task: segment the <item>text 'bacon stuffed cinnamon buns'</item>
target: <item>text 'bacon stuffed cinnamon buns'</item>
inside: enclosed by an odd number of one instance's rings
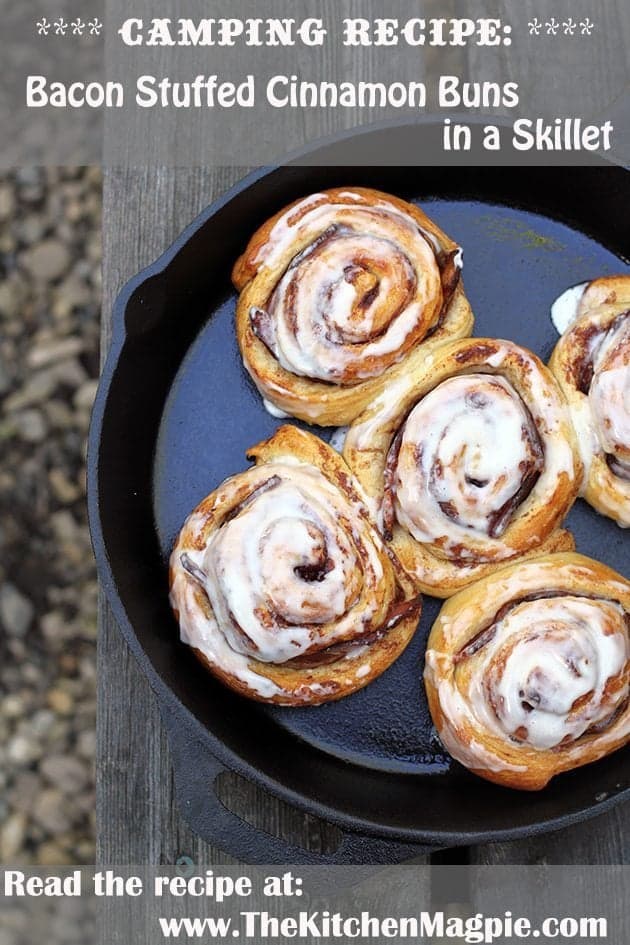
[[[354,188],[328,190],[298,200],[269,220],[255,234],[233,270],[233,282],[240,294],[237,307],[237,336],[244,364],[272,412],[323,425],[342,425],[351,422],[387,383],[393,367],[409,358],[418,358],[445,340],[469,335],[474,320],[460,281],[462,251],[418,207],[377,190]]]
[[[373,512],[385,536],[418,590],[445,598],[513,559],[573,548],[572,536],[558,528],[576,497],[582,469],[568,410],[553,376],[533,353],[509,341],[471,338],[445,344],[389,386],[350,427],[343,450],[344,458],[366,491]]]
[[[561,296],[552,310],[559,327],[564,332],[554,351],[549,365],[567,398],[586,470],[581,494],[597,511],[613,519],[623,527],[630,527],[630,276],[612,276],[594,280],[584,286],[578,286]]]
[[[482,777],[510,787],[531,790],[542,789],[554,775],[593,762],[626,744],[630,737],[630,582],[605,566],[575,553],[549,555],[504,568],[456,595],[444,605],[430,633],[426,652],[425,681],[431,714],[443,744],[454,758]]]
[[[399,656],[416,630],[421,604],[404,573],[389,555],[371,521],[357,487],[340,455],[313,435],[285,425],[268,440],[250,449],[255,466],[226,480],[197,507],[184,524],[172,553],[170,565],[171,603],[181,628],[181,637],[214,675],[235,690],[253,699],[287,705],[313,705],[344,697],[374,680]]]

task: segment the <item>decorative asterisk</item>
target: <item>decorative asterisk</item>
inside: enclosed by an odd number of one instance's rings
[[[534,35],[538,36],[540,33],[542,27],[542,23],[535,16],[534,20],[528,23],[529,33],[530,35]]]
[[[577,28],[577,24],[572,17],[568,17],[570,18],[562,24],[563,28],[564,34],[567,35],[573,36]]]
[[[65,21],[63,17],[61,17],[55,21],[54,26],[55,34],[58,35],[65,36],[68,25]]]
[[[552,19],[546,23],[547,35],[551,35],[555,36],[558,32],[560,24],[553,16]]]
[[[580,26],[581,34],[590,36],[594,28],[594,23],[587,17],[585,20],[580,22]]]
[[[72,31],[73,35],[77,35],[82,36],[86,25],[80,17],[71,23]]]
[[[41,35],[47,36],[52,24],[47,21],[46,16],[36,23],[38,34]]]
[[[96,18],[95,18],[88,23],[90,34],[99,36],[103,27],[103,24]]]

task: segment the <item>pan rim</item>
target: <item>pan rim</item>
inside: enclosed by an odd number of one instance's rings
[[[221,764],[263,787],[268,792],[295,807],[351,832],[421,844],[428,843],[445,846],[511,840],[534,836],[569,826],[602,814],[630,797],[630,786],[610,794],[606,799],[570,812],[542,819],[533,824],[483,830],[462,830],[397,827],[344,812],[292,788],[249,762],[222,741],[180,700],[162,678],[136,634],[117,588],[104,536],[100,513],[99,462],[102,430],[110,392],[126,336],[124,322],[125,311],[134,292],[151,278],[166,271],[193,236],[233,199],[260,181],[281,169],[285,165],[273,165],[253,170],[200,212],[197,216],[159,257],[126,282],[115,300],[112,315],[112,341],[104,364],[94,405],[88,440],[87,477],[87,500],[90,529],[102,589],[117,622],[140,667],[157,696],[160,707],[183,712],[191,733],[202,742]]]

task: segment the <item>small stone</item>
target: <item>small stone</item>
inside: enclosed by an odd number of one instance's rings
[[[87,373],[85,369],[77,358],[72,358],[60,362],[53,367],[58,384],[59,383],[72,388],[77,388],[84,384],[87,378]]]
[[[34,373],[22,388],[6,399],[3,406],[7,412],[20,410],[45,401],[53,392],[59,382],[58,374],[52,367]]]
[[[74,676],[77,672],[79,668],[79,661],[74,653],[61,653],[59,657],[59,667],[65,676]]]
[[[61,510],[50,516],[50,524],[58,541],[71,543],[76,540],[78,527],[75,519],[71,512],[67,510]]]
[[[44,417],[40,410],[33,408],[15,414],[12,421],[16,432],[21,439],[30,443],[40,443],[46,438],[47,432],[47,425]]]
[[[71,714],[74,708],[74,699],[66,692],[58,688],[52,688],[47,695],[47,703],[53,711],[60,715],[67,715]]]
[[[65,210],[66,217],[71,223],[76,223],[84,216],[84,211],[82,203],[76,199],[72,199],[68,201]]]
[[[7,582],[0,587],[0,620],[7,633],[19,637],[24,636],[28,630],[36,610],[30,600],[11,583]]]
[[[25,642],[21,639],[19,639],[14,636],[9,639],[7,644],[10,655],[16,662],[20,662],[26,658],[27,651]]]
[[[77,751],[80,756],[86,760],[93,761],[95,755],[96,745],[96,735],[94,730],[90,729],[86,729],[79,733],[77,740]]]
[[[54,304],[54,313],[56,318],[62,318],[70,314],[77,309],[83,308],[90,304],[94,299],[94,295],[84,281],[77,274],[71,274],[58,287]]]
[[[24,700],[17,694],[7,695],[0,704],[0,714],[5,718],[15,719],[20,717],[24,714],[25,710]]]
[[[52,610],[41,617],[39,623],[41,631],[45,639],[51,643],[59,642],[60,643],[68,639],[73,631],[73,627],[69,625],[64,613],[60,610]]]
[[[41,754],[41,747],[32,740],[22,735],[15,735],[9,742],[7,748],[7,756],[10,761],[16,764],[23,765],[27,765],[38,759]]]
[[[27,817],[22,813],[17,812],[10,815],[0,829],[0,862],[7,863],[11,862],[20,851],[24,842],[27,824]]]
[[[40,793],[36,800],[33,810],[33,820],[49,834],[56,835],[68,831],[72,825],[68,810],[68,805],[63,793],[58,788],[49,788]]]
[[[33,278],[43,283],[55,281],[65,274],[70,264],[70,254],[68,248],[57,239],[52,238],[43,241],[21,254],[20,259],[21,264]]]
[[[45,738],[51,731],[55,725],[56,717],[54,713],[47,709],[41,709],[32,716],[31,723],[32,729],[37,738]]]
[[[95,849],[95,845],[93,841],[88,839],[83,839],[78,842],[76,846],[76,861],[80,864],[91,864],[95,862],[96,853]]]
[[[78,409],[91,410],[98,386],[98,380],[90,380],[83,384],[77,391],[73,399],[74,406]]]
[[[20,221],[16,229],[19,240],[24,244],[31,245],[39,242],[43,237],[48,229],[48,225],[45,217],[39,214],[29,214]]]
[[[0,252],[11,256],[17,250],[17,242],[12,232],[8,228],[4,228],[4,231],[0,231]]]
[[[82,762],[70,755],[48,755],[39,766],[42,774],[54,787],[58,787],[65,794],[70,795],[79,793],[87,786],[89,779],[88,774]]]
[[[8,281],[4,282],[0,282],[0,314],[8,319],[17,318],[20,312],[22,301],[20,297],[14,290],[10,283]]]
[[[37,369],[59,361],[73,357],[79,354],[83,351],[83,342],[81,338],[73,336],[58,340],[53,339],[44,341],[34,345],[28,353],[27,358],[27,364],[32,368]]]
[[[40,780],[36,773],[32,771],[26,770],[18,773],[13,783],[9,796],[9,800],[12,808],[25,814],[30,815],[36,798],[41,786]]]
[[[13,190],[9,184],[3,184],[0,188],[0,221],[4,222],[9,220],[13,217],[15,209],[15,196]]]
[[[69,865],[73,863],[73,858],[61,847],[53,841],[48,841],[39,845],[36,855],[36,864],[46,866],[54,866]]]
[[[48,419],[51,426],[59,430],[66,430],[70,428],[74,425],[74,416],[72,411],[68,405],[62,400],[55,399],[47,402],[44,407]]]
[[[79,485],[69,480],[63,471],[56,468],[50,470],[48,477],[51,489],[55,497],[61,504],[66,505],[74,503],[81,496],[82,491]]]

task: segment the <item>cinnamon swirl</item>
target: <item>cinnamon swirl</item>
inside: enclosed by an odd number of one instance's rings
[[[180,625],[181,637],[213,674],[237,692],[257,700],[287,705],[314,705],[346,696],[375,679],[401,654],[416,629],[422,603],[395,560],[389,555],[371,521],[359,491],[340,455],[313,435],[285,425],[270,439],[249,450],[255,466],[226,480],[197,507],[184,524],[170,558],[171,603]]]
[[[462,251],[419,208],[387,194],[365,188],[335,189],[314,194],[295,202],[268,221],[255,233],[231,274],[239,296],[236,319],[238,340],[244,364],[272,412],[323,425],[347,425],[386,384],[397,364],[411,358],[419,360],[445,340],[470,334],[473,318],[460,281]]]
[[[630,527],[630,276],[614,276],[597,279],[572,291],[573,309],[568,318],[569,324],[556,346],[549,364],[567,399],[576,431],[585,469],[582,495],[598,512],[613,519],[622,527]]]
[[[582,556],[570,553],[551,555],[505,567],[452,597],[443,607],[431,631],[426,656],[425,681],[431,714],[442,742],[453,757],[480,776],[506,786],[528,790],[542,789],[554,775],[595,761],[626,744],[630,738],[630,582],[603,565]]]
[[[515,558],[573,548],[572,536],[558,528],[575,498],[580,483],[581,465],[568,411],[553,376],[534,354],[509,341],[471,338],[447,343],[426,357],[421,365],[401,376],[381,394],[351,426],[343,448],[343,456],[365,489],[380,528],[417,588],[444,598]]]

